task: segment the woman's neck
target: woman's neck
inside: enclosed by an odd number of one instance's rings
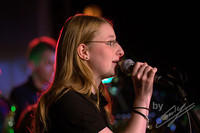
[[[96,76],[95,81],[96,87],[98,87],[101,83],[101,78],[97,77]],[[92,93],[95,94],[96,94],[96,91],[94,85],[92,88]]]

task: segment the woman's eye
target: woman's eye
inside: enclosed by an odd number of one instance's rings
[[[111,41],[109,41],[109,45],[113,45],[113,42]]]
[[[108,43],[107,44],[111,46],[114,45],[115,41],[108,41]]]

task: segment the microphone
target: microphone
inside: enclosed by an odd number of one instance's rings
[[[154,83],[159,84],[157,85],[162,85],[162,86],[164,85],[166,87],[170,87],[168,86],[172,87],[173,86],[174,88],[174,84],[173,80],[175,81],[173,76],[169,75],[165,77],[158,74],[155,74],[154,79]],[[135,62],[131,59],[127,59],[120,61],[119,64],[121,71],[127,75],[131,75],[133,68],[135,64]]]

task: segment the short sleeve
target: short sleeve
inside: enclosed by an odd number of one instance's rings
[[[59,100],[58,101],[54,109],[57,115],[56,114],[56,119],[58,123],[59,123],[64,126],[63,130],[74,132],[89,133],[93,133],[98,132],[103,129],[107,126],[103,116],[102,115],[100,111],[96,108],[94,104],[87,99],[87,98],[82,95],[78,93],[73,91],[69,91]]]

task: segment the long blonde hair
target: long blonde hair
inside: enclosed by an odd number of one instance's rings
[[[105,23],[109,23],[108,21],[102,18],[92,16],[82,15],[76,15],[69,18],[66,22],[61,30],[56,51],[56,62],[55,66],[56,70],[55,72],[54,79],[51,86],[42,96],[39,101],[38,106],[36,113],[35,126],[36,124],[35,132],[40,133],[38,132],[43,132],[47,131],[48,124],[47,122],[48,118],[47,113],[48,115],[48,108],[61,97],[70,89],[72,89],[77,92],[83,94],[90,96],[92,87],[94,87],[97,93],[97,99],[96,105],[98,109],[99,105],[99,93],[101,93],[98,88],[102,89],[102,83],[100,86],[96,86],[93,79],[93,75],[92,71],[86,62],[79,57],[77,53],[77,49],[80,43],[85,43],[94,39],[94,35],[97,31],[101,24]]]

